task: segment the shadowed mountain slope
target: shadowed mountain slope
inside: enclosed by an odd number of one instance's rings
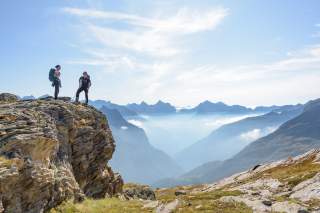
[[[115,153],[111,162],[113,168],[121,173],[125,181],[141,183],[151,183],[162,178],[171,177],[181,174],[182,170],[174,161],[170,156],[152,146],[149,142],[144,130],[126,121],[117,110],[104,107],[100,110],[108,117],[111,129],[117,145]]]

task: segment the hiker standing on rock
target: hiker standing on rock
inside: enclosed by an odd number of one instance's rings
[[[85,93],[86,102],[84,103],[88,104],[88,92],[91,85],[91,82],[90,77],[86,71],[84,71],[83,74],[84,75],[79,78],[79,87],[76,93],[76,101],[78,104],[79,100],[79,96],[82,91],[86,92]]]
[[[59,90],[61,86],[61,82],[60,78],[61,72],[60,74],[61,67],[60,65],[56,65],[55,68],[50,69],[49,75],[49,79],[52,83],[52,87],[56,88],[55,89],[54,93],[54,97],[55,101],[57,99],[59,94]]]

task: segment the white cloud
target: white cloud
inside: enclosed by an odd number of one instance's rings
[[[320,68],[320,46],[316,45],[302,50],[299,56],[290,54],[288,58],[267,64],[256,64],[246,65],[224,68],[220,68],[214,65],[204,65],[179,73],[176,78],[177,82],[183,83],[184,82],[190,82],[192,88],[203,87],[207,85],[209,86],[215,83],[220,85],[222,84],[226,85],[230,83],[243,83],[253,81],[260,81],[266,79],[279,79],[285,76],[289,73],[291,77],[312,74],[315,72],[319,72]],[[195,81],[192,79],[198,79]]]
[[[127,130],[129,128],[126,126],[121,126],[122,131],[123,130]]]
[[[156,32],[169,33],[176,32],[174,33],[183,34],[194,33],[214,29],[228,14],[228,10],[224,8],[220,8],[212,9],[206,11],[202,11],[192,10],[188,8],[182,8],[173,16],[166,18],[162,17],[154,18],[149,18],[136,15],[129,14],[116,12],[102,11],[89,9],[69,8],[63,8],[62,11],[69,14],[84,17],[97,19],[101,19],[123,21],[135,26],[149,28]]]
[[[256,140],[269,134],[273,132],[278,128],[276,127],[267,127],[263,129],[257,129],[257,128],[241,134],[240,137],[244,142],[251,142]]]
[[[143,123],[140,121],[132,119],[128,120],[128,122],[132,124],[141,128],[143,127]]]
[[[67,64],[80,65],[100,66],[104,66],[108,67],[107,71],[110,72],[117,71],[123,69],[129,70],[134,69],[138,69],[143,68],[143,64],[138,64],[135,60],[128,56],[122,55],[100,55],[95,54],[93,57],[89,58],[80,59],[70,60],[66,62]]]
[[[253,130],[243,133],[240,135],[240,138],[246,142],[250,142],[255,140],[261,137],[262,134],[261,129],[253,129]]]
[[[102,27],[90,24],[88,27],[90,34],[94,36],[98,42],[108,47],[112,47],[116,49],[125,49],[129,50],[134,51],[141,54],[161,57],[166,56],[172,56],[178,54],[180,51],[176,48],[174,46],[172,42],[169,37],[159,34],[154,31],[133,31],[115,30],[110,28]]]
[[[215,121],[210,121],[205,123],[206,126],[211,126],[209,127],[215,128],[219,127],[223,125],[233,123],[239,121],[248,117],[252,117],[257,115],[252,114],[248,115],[237,116],[233,117],[226,117],[228,116],[221,118],[213,120]]]
[[[221,7],[212,9],[198,10],[187,8],[182,8],[171,14],[148,16],[133,14],[89,9],[69,8],[63,8],[64,13],[75,17],[76,23],[81,26],[78,32],[84,33],[77,46],[88,56],[82,58],[69,60],[67,63],[97,66],[99,70],[114,71],[118,76],[114,78],[120,81],[116,84],[108,84],[109,89],[115,91],[105,95],[105,88],[101,88],[96,94],[97,98],[105,98],[124,103],[145,100],[152,102],[161,99],[178,104],[195,104],[206,99],[221,100],[231,103],[245,104],[249,103],[262,104],[285,103],[292,102],[293,95],[298,100],[307,100],[317,95],[317,90],[311,89],[317,86],[320,79],[320,45],[308,46],[304,50],[292,51],[281,60],[267,63],[220,66],[213,63],[196,65],[186,59],[189,53],[193,54],[192,38],[197,38],[193,35],[213,30],[228,16],[229,10]]]
[[[75,16],[81,26],[82,42],[80,46],[82,51],[88,54],[89,58],[73,59],[66,62],[70,64],[76,64],[105,67],[105,70],[112,71],[118,71],[122,73],[126,70],[130,70],[139,73],[132,84],[140,86],[142,86],[142,90],[136,87],[135,89],[139,90],[141,95],[152,97],[156,93],[166,84],[168,77],[173,75],[172,71],[180,69],[179,62],[185,53],[191,48],[190,44],[183,44],[184,37],[194,34],[215,29],[223,20],[228,14],[228,9],[222,7],[203,10],[197,10],[184,7],[177,10],[175,14],[150,17],[133,14],[90,9],[70,8],[63,8],[62,11],[66,14]],[[92,46],[99,46],[98,50],[92,51]],[[125,27],[119,28],[117,24]]]
[[[184,35],[196,33],[215,29],[228,14],[228,10],[224,8],[218,8],[205,11],[200,11],[183,8],[177,11],[175,15],[167,17],[152,17],[152,18],[124,13],[87,9],[71,8],[64,8],[61,10],[65,13],[79,17],[81,21],[87,21],[82,25],[87,28],[88,32],[86,36],[93,36],[97,42],[107,47],[111,47],[117,49],[125,49],[149,56],[158,57],[168,57],[176,55],[182,51],[179,47],[179,42],[178,38]],[[112,22],[127,23],[127,29],[119,29],[109,26],[102,26],[94,21],[97,20],[106,20]]]

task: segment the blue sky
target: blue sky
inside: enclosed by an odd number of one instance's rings
[[[62,95],[73,97],[78,85],[77,81],[83,70],[88,70],[94,83],[89,95],[93,99],[104,99],[119,103],[139,102],[143,100],[153,103],[160,99],[181,106],[194,105],[204,100],[223,101],[232,104],[241,104],[249,106],[294,103],[303,102],[320,97],[319,83],[320,79],[320,2],[316,0],[303,1],[295,0],[258,0],[226,1],[204,0],[200,1],[182,0],[130,0],[66,0],[44,1],[36,0],[24,1],[13,0],[2,2],[0,7],[1,41],[0,45],[1,69],[1,78],[0,91],[15,93],[22,96],[31,94],[37,96],[53,92],[48,79],[48,70],[56,64],[62,64]]]

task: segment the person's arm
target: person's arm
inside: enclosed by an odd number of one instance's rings
[[[80,77],[79,80],[79,88],[82,87],[82,77]]]
[[[89,83],[88,88],[90,88],[92,84],[91,83],[91,79],[89,77]]]

